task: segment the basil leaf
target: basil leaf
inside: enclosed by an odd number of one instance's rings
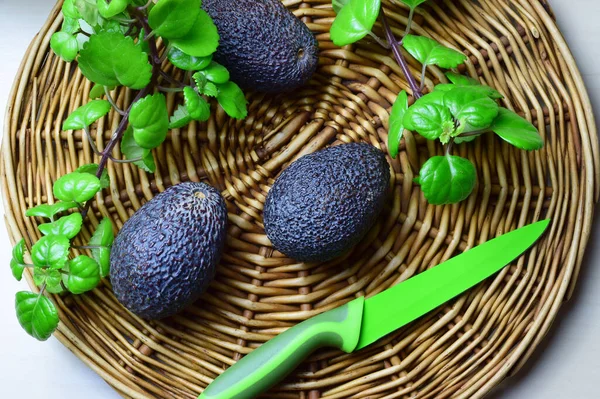
[[[74,0],[65,0],[62,6],[62,12],[65,18],[77,19],[81,18],[81,15],[77,9],[74,4]]]
[[[78,108],[69,115],[62,125],[62,130],[76,130],[83,129],[107,114],[108,114],[111,108],[111,104],[105,100],[93,100]]]
[[[133,135],[137,144],[143,148],[150,149],[158,147],[166,138],[168,130],[169,118],[165,97],[161,92],[142,98],[132,105],[130,113],[130,123],[133,129]]]
[[[61,31],[72,35],[76,38],[75,34],[76,35],[80,29],[80,25],[78,20],[65,16],[61,27]]]
[[[402,2],[403,3],[409,7],[409,8],[414,9],[427,0],[401,0]]]
[[[332,7],[337,15],[338,13],[339,15],[340,10],[347,4],[349,0],[332,0]]]
[[[434,140],[443,136],[442,142],[448,140],[454,131],[454,122],[451,114],[447,107],[434,103],[416,101],[406,112],[403,121],[405,128],[417,132],[424,137],[430,140]]]
[[[105,93],[104,86],[98,84],[94,84],[94,85],[90,91],[89,96],[90,99],[97,99],[103,96],[104,96]]]
[[[69,273],[65,282],[68,290],[74,294],[81,294],[95,288],[100,283],[100,269],[98,263],[93,259],[85,255],[81,255],[71,260],[68,267]]]
[[[39,268],[35,268],[33,278],[35,284],[39,287],[46,285],[46,290],[51,293],[57,294],[64,291],[61,284],[62,276],[60,271],[58,270]]]
[[[97,4],[97,0],[74,0],[73,4],[77,10],[81,18],[89,25],[95,30],[99,23],[99,16]]]
[[[68,259],[68,253],[70,246],[70,241],[65,236],[53,235],[48,235],[41,238],[32,248],[31,255],[33,263],[36,267],[49,267],[52,269],[60,269],[65,265]]]
[[[74,213],[67,216],[62,217],[55,222],[43,224],[38,227],[41,232],[45,235],[59,235],[64,236],[70,239],[74,238],[80,231],[82,226],[83,220],[81,213]]]
[[[221,106],[230,117],[238,119],[244,119],[247,115],[247,101],[241,89],[232,80],[217,86],[218,88],[217,100]]]
[[[170,119],[169,129],[173,129],[180,128],[187,125],[193,120],[188,111],[185,105],[179,105]]]
[[[75,170],[75,172],[82,173],[87,173],[96,176],[97,171],[100,165],[97,164],[93,163],[91,164],[83,165]],[[110,184],[110,180],[107,169],[103,169],[103,171],[100,179],[101,189],[109,188]]]
[[[156,165],[151,150],[140,147],[135,141],[132,128],[130,126],[126,131],[121,141],[121,152],[125,155],[126,159],[132,160],[135,159],[141,159],[133,163],[140,168],[150,173],[154,173],[156,169]]]
[[[99,14],[103,17],[108,19],[113,17],[121,13],[126,10],[130,2],[129,0],[111,0],[108,3],[107,0],[97,0],[97,6]]]
[[[371,31],[380,12],[381,4],[381,0],[349,0],[340,10],[333,23],[330,30],[330,35],[334,44],[338,46],[344,46],[358,41],[365,37]]]
[[[51,219],[57,214],[65,211],[69,209],[76,208],[78,207],[77,203],[73,201],[67,202],[58,202],[52,205],[44,204],[31,208],[26,211],[25,216],[30,217],[43,217]]]
[[[210,55],[216,51],[219,41],[219,35],[216,27],[210,16],[204,10],[200,9],[199,13],[192,27],[186,35],[180,38],[175,38],[171,40],[171,44],[185,53],[197,57],[205,57]]]
[[[25,267],[24,255],[25,249],[25,240],[21,239],[13,248],[12,253],[12,258],[10,264],[11,270],[14,277],[19,281],[21,281],[22,277]]]
[[[476,180],[476,170],[472,163],[467,159],[457,156],[445,155],[447,156],[435,156],[426,161],[422,167],[418,176],[414,181],[420,185],[425,197],[430,204],[437,205],[456,203],[465,199],[472,193]]]
[[[90,200],[100,191],[101,187],[100,181],[96,176],[86,173],[73,172],[59,178],[54,184],[53,189],[55,197],[63,201],[73,201],[80,203]]]
[[[504,108],[500,108],[498,116],[493,122],[490,129],[505,141],[518,148],[526,150],[537,150],[543,147],[544,143],[536,127],[527,120],[509,109]]]
[[[185,107],[189,115],[192,119],[200,121],[205,121],[209,119],[210,113],[210,106],[205,99],[200,96],[195,90],[188,86],[184,87],[184,101]]]
[[[472,89],[469,87],[460,87],[445,93],[444,98],[444,103],[448,108],[452,114],[459,122],[458,133],[462,133],[485,129],[489,127],[498,114],[498,106],[496,102],[488,97],[486,94],[477,89]]]
[[[91,250],[92,256],[99,265],[100,267],[100,273],[102,277],[106,277],[109,273],[110,269],[110,248],[114,241],[114,234],[111,221],[107,218],[104,218],[98,226],[89,243],[90,246],[98,246],[103,248],[95,248]]]
[[[138,46],[134,42],[132,38],[126,37],[121,33],[113,32],[101,32],[91,36],[88,42],[84,44],[78,60],[80,70],[86,78],[95,83],[110,87],[121,85],[136,89],[141,89],[149,84],[152,76],[152,68],[148,60],[147,54]]]
[[[456,85],[463,86],[479,86],[480,82],[476,79],[449,71],[450,72],[446,72],[446,76],[450,81],[452,83]]]
[[[161,0],[153,7],[148,16],[148,21],[150,26],[157,35],[169,39],[175,39],[180,38],[188,34],[196,22],[201,9],[199,0]]]
[[[401,140],[403,135],[404,127],[404,121],[403,123],[404,116],[408,108],[408,96],[406,91],[402,90],[397,97],[392,108],[389,120],[388,145],[388,150],[392,158],[396,158],[398,154]]]
[[[206,95],[212,97],[217,97],[219,90],[217,86],[212,82],[206,82],[202,88],[200,89],[199,87],[199,92],[204,95]]]
[[[30,335],[38,340],[43,341],[48,339],[58,326],[59,320],[58,313],[53,303],[43,295],[25,291],[21,291],[16,294],[15,307],[18,321],[24,330]]]
[[[219,84],[226,83],[230,79],[230,75],[228,70],[223,66],[213,61],[211,61],[209,65],[204,69],[195,73],[194,78],[197,82],[199,76],[202,75],[205,81],[210,81]]]
[[[462,53],[444,46],[433,39],[421,36],[416,36],[408,34],[403,38],[403,46],[412,56],[424,65],[437,65],[443,68],[454,68],[461,64],[466,60],[466,56]]]
[[[168,54],[168,58],[171,63],[178,68],[188,71],[195,71],[203,69],[209,65],[212,59],[212,54],[204,57],[195,57],[187,54],[175,47],[171,47]]]
[[[76,58],[79,51],[79,44],[75,36],[69,33],[63,31],[59,31],[52,34],[50,41],[50,46],[53,51],[57,55],[62,59],[67,62],[71,62]]]

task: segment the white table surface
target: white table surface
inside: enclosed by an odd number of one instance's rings
[[[600,398],[597,386],[600,375],[600,249],[594,245],[600,238],[600,218],[596,217],[595,227],[574,297],[563,306],[554,326],[535,354],[517,376],[506,381],[488,397],[495,399],[587,399]],[[0,223],[0,303],[0,398],[41,397],[48,399],[110,399],[119,397],[103,380],[89,369],[54,338],[44,343],[37,342],[22,331],[15,318],[13,301],[16,291],[27,289],[26,282],[17,283],[9,271],[10,245],[4,225]],[[577,59],[597,112],[600,108],[600,72],[596,63],[600,61],[600,0],[551,0],[561,28]],[[0,113],[3,117],[9,91],[18,67],[29,42],[45,20],[53,4],[53,0],[0,0],[0,47],[2,59],[0,66]]]

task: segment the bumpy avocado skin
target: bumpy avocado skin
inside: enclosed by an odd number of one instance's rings
[[[363,143],[352,143],[332,147],[301,157],[282,172],[268,193],[264,208],[264,224],[267,235],[277,250],[298,261],[326,261],[345,254],[362,239],[375,222],[384,205],[390,179],[389,165],[383,152],[369,144]]]
[[[132,312],[145,319],[158,319],[175,314],[194,301],[205,291],[214,276],[216,266],[220,258],[226,235],[227,210],[223,198],[215,188],[203,183],[182,183],[169,188],[142,206],[124,225],[115,239],[111,253],[111,281],[114,293],[119,301]]]
[[[214,59],[228,68],[232,80],[244,89],[273,93],[290,91],[305,84],[315,72],[318,62],[318,43],[306,25],[292,14],[279,0],[203,0],[202,8],[209,13],[218,29],[220,40]]]

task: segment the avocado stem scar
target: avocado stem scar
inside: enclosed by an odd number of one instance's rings
[[[200,191],[195,191],[194,194],[195,197],[201,199],[205,199],[206,197],[206,195]]]

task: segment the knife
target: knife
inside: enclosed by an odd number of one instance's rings
[[[522,254],[543,234],[549,223],[549,219],[525,226],[488,241],[367,299],[360,297],[346,304],[306,320],[278,335],[244,357],[220,375],[204,391],[198,399],[251,399],[273,386],[293,370],[316,349],[323,347],[334,347],[350,353],[363,348],[434,309],[497,272]]]

